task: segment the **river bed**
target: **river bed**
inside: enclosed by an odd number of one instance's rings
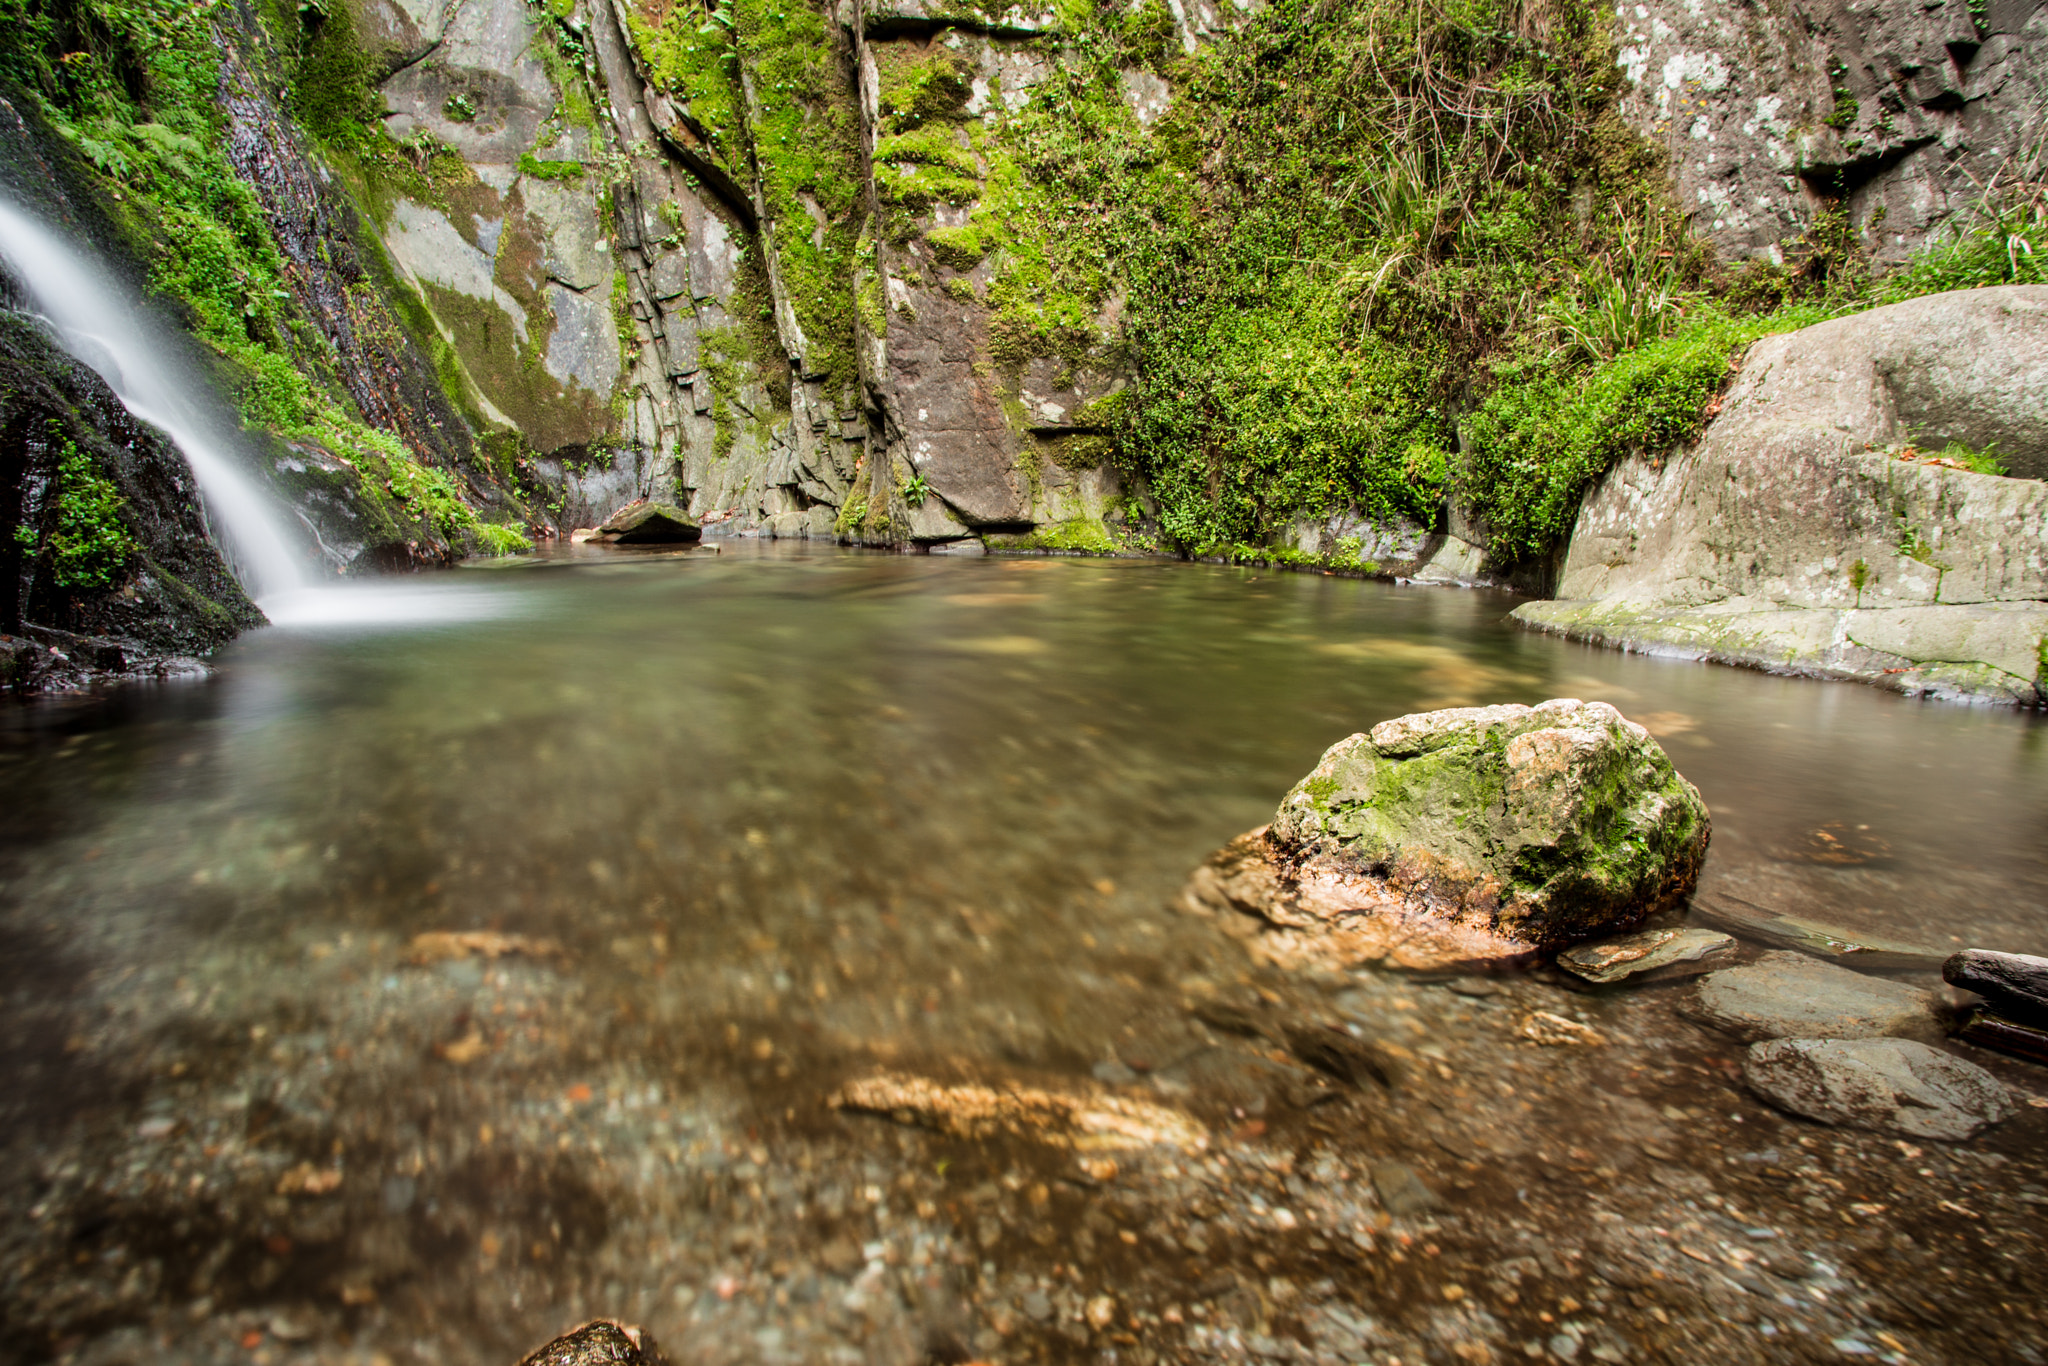
[[[1260,967],[1213,924],[1173,908],[1187,873],[1228,838],[1260,823],[1329,743],[1410,710],[1564,696],[1608,700],[1656,734],[1714,812],[1703,887],[1857,935],[2048,954],[2048,730],[2030,716],[1593,649],[1516,631],[1505,595],[1148,561],[911,557],[739,545],[674,554],[578,553],[385,585],[404,608],[259,630],[225,653],[211,681],[9,710],[0,735],[5,1210],[0,1227],[0,1352],[16,1360],[502,1364],[596,1314],[645,1324],[678,1362],[1704,1360],[2041,1361],[2045,1109],[2035,1106],[1970,1145],[1913,1144],[1786,1119],[1741,1088],[1738,1047],[1682,1018],[1685,983],[1592,993],[1546,969],[1478,984],[1370,972],[1308,980]],[[1105,1155],[1012,1136],[971,1139],[834,1108],[835,1094],[876,1071],[1128,1098],[1182,1115],[1200,1137]],[[1408,1059],[1392,1086],[1337,1088],[1269,1043],[1292,1020],[1348,1025]],[[1545,1048],[1519,1030],[1532,1010],[1585,1022],[1605,1043]],[[2043,1069],[1966,1051],[2022,1092],[2048,1093]]]

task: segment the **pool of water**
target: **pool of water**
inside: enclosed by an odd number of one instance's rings
[[[1,1248],[17,1351],[113,1361],[121,1351],[397,1360],[408,1342],[440,1360],[509,1361],[569,1318],[605,1311],[685,1324],[731,1300],[703,1243],[746,1222],[719,1201],[769,1182],[779,1141],[844,1176],[793,1175],[816,1249],[844,1243],[830,1214],[895,1179],[898,1140],[831,1136],[817,1102],[851,1059],[955,1058],[1084,1078],[1111,1058],[1136,1009],[1175,997],[1188,973],[1228,977],[1236,948],[1168,907],[1192,866],[1271,810],[1329,743],[1410,710],[1567,696],[1608,700],[1655,733],[1712,807],[1715,831],[1702,886],[1862,935],[2048,953],[2048,733],[2033,716],[1912,700],[1857,687],[1608,653],[1514,630],[1505,595],[1154,562],[925,558],[737,547],[724,553],[585,556],[399,583],[388,621],[311,611],[233,646],[209,682],[8,712],[0,760],[11,815],[0,833],[9,1209]],[[482,931],[514,951],[415,963],[414,935]],[[893,1302],[847,1339],[859,1360],[919,1316]],[[755,1324],[739,1358],[775,1359],[785,1328]]]

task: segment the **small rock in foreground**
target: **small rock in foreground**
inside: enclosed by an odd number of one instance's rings
[[[1689,927],[1677,929],[1661,929],[1580,945],[1560,954],[1556,960],[1559,967],[1591,983],[1606,984],[1687,965],[1702,964],[1696,970],[1707,970],[1701,960],[1727,953],[1735,943],[1731,936],[1711,930]]]
[[[668,1366],[668,1360],[644,1330],[607,1320],[596,1320],[551,1341],[522,1360],[519,1366]]]
[[[1397,1217],[1405,1217],[1423,1212],[1436,1206],[1439,1200],[1412,1168],[1397,1162],[1386,1162],[1374,1166],[1371,1171],[1371,1179],[1382,1204],[1389,1213]]]
[[[1870,1038],[1862,1039],[1776,1039],[1751,1046],[1745,1066],[1745,1081],[1761,1098],[1785,1111],[1824,1123],[1937,1140],[1961,1141],[2011,1116],[2016,1109],[2003,1084],[1981,1068],[1921,1043],[1904,1040]]]
[[[594,540],[618,544],[649,544],[691,542],[701,539],[701,529],[688,513],[670,504],[649,501],[616,512],[598,528]]]
[[[1891,1036],[1935,1038],[1942,1034],[1931,993],[1901,983],[1867,976],[1792,952],[1774,952],[1748,964],[1711,973],[1700,982],[1695,1000],[1682,1008],[1684,1014],[1747,1042],[1784,1038],[1864,1039]]]
[[[1594,935],[1625,930],[1684,897],[1696,879],[1711,830],[1705,803],[1646,731],[1605,703],[1556,698],[1533,707],[1510,705],[1419,713],[1391,720],[1337,743],[1283,801],[1270,826],[1239,837],[1195,873],[1183,897],[1187,908],[1218,913],[1262,955],[1288,966],[1347,967],[1372,961],[1415,970],[1516,962]]]
[[[1942,964],[1942,975],[1947,983],[1985,996],[2003,1015],[2048,1022],[2048,958],[1971,949],[1955,954]]]

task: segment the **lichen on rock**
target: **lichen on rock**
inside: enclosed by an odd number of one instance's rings
[[[1371,961],[1415,969],[1519,960],[1593,936],[1626,929],[1683,898],[1695,881],[1711,830],[1706,805],[1647,732],[1606,703],[1556,699],[1541,704],[1462,708],[1400,717],[1338,742],[1284,799],[1271,825],[1238,838],[1195,874],[1183,899],[1191,909],[1232,912],[1225,923],[1277,961],[1342,966]]]

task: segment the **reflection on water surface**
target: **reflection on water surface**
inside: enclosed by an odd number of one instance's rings
[[[1158,563],[727,552],[561,564],[378,587],[405,629],[359,621],[270,628],[235,646],[212,683],[13,715],[4,738],[7,1040],[9,1318],[25,1357],[153,1351],[191,1359],[512,1361],[536,1340],[599,1311],[650,1322],[682,1360],[911,1360],[955,1342],[1020,1358],[1081,1348],[1031,1297],[1087,1275],[1109,1285],[1224,1274],[1195,1254],[1194,1272],[1091,1225],[1026,1152],[975,1152],[823,1107],[853,1071],[887,1061],[1132,1084],[1133,1037],[1180,1047],[1188,993],[1244,977],[1239,949],[1167,907],[1187,871],[1227,838],[1261,821],[1328,743],[1409,710],[1566,695],[1609,700],[1657,734],[1715,811],[1707,885],[1860,934],[2048,953],[2048,762],[2035,721],[1838,686],[1603,653],[1511,630],[1504,596]],[[1193,1066],[1163,1089],[1260,1139],[1263,1097]],[[408,955],[414,935],[490,931],[512,952]],[[1158,1306],[1133,1313],[1126,1352],[1167,1350]],[[1280,1298],[1246,1327],[1310,1343]],[[1448,1039],[1481,1007],[1437,991],[1442,1029]],[[1219,1324],[1238,1290],[1208,1288]]]

